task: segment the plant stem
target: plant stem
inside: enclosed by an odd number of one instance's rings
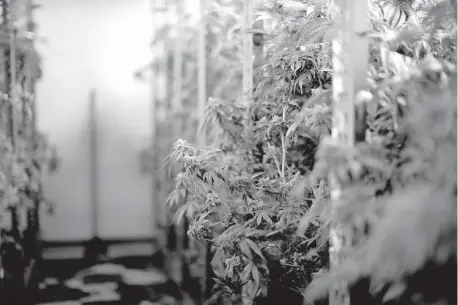
[[[285,137],[284,133],[281,134],[282,154],[282,158],[281,171],[281,175],[283,183],[285,183],[285,175],[286,157],[286,144]]]
[[[285,133],[282,132],[281,135],[282,154],[281,173],[282,182],[286,184],[285,177],[286,157],[286,152],[287,150],[285,137]],[[286,120],[286,106],[283,106],[283,110],[282,119],[284,123]]]

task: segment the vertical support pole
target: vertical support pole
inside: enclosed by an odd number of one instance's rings
[[[199,14],[200,20],[199,24],[198,49],[198,114],[200,127],[201,125],[202,127],[205,120],[205,108],[207,97],[206,87],[207,89],[206,70],[207,65],[206,62],[206,15],[205,17],[207,1],[205,0],[199,0]],[[210,263],[211,257],[211,244],[207,242],[203,248],[204,275],[202,281],[202,303],[206,299],[211,288],[211,267]],[[203,147],[206,145],[207,137],[205,128],[202,128],[200,133],[197,138],[197,143],[199,147]]]
[[[4,7],[4,20],[8,32],[9,42],[6,59],[7,61],[7,90],[9,99],[8,106],[8,132],[12,147],[12,153],[16,154],[16,138],[17,136],[16,113],[15,109],[17,101],[16,78],[16,50],[15,46],[16,42],[16,32],[12,23],[12,4],[10,0],[5,0]],[[12,227],[12,233],[17,237],[19,233],[19,220],[16,206],[11,207]]]
[[[252,38],[253,42],[253,54],[254,52],[253,68],[255,69],[261,66],[263,62],[264,40],[264,35],[260,33],[254,33]],[[253,28],[257,30],[263,31],[264,25],[264,24],[263,20],[258,20],[253,23]],[[256,79],[253,75],[253,79],[255,83]]]
[[[156,133],[154,151],[154,155],[156,167],[155,169],[159,177],[156,181],[157,202],[155,206],[155,213],[157,236],[161,250],[165,252],[164,267],[167,273],[171,274],[173,263],[173,259],[170,255],[170,240],[174,240],[175,229],[170,223],[170,212],[166,205],[166,199],[169,186],[169,177],[167,173],[159,170],[159,166],[161,150],[165,148],[160,146],[162,145],[168,148],[170,143],[159,142],[159,141],[170,140],[163,132],[165,129],[168,135],[169,123],[167,119],[170,115],[169,98],[171,95],[169,80],[169,59],[168,40],[166,36],[161,41],[157,40],[157,44],[154,47],[156,53],[153,60],[155,72],[154,86],[156,102]],[[168,15],[169,11],[168,7],[169,3],[167,0],[155,0],[154,5],[154,14],[157,28],[166,27],[169,19]],[[159,118],[160,113],[166,120]],[[155,35],[159,34],[155,28]],[[159,56],[163,56],[160,61]]]
[[[11,1],[7,0],[7,5],[5,9],[6,16],[5,21],[7,25],[9,41],[8,54],[8,74],[8,93],[10,101],[9,106],[10,117],[9,124],[9,131],[11,138],[12,145],[14,151],[16,148],[16,135],[17,137],[15,103],[17,102],[16,77],[16,50],[15,46],[16,42],[16,32],[13,26],[11,18],[12,18],[12,14]]]
[[[172,114],[175,119],[175,123],[173,127],[174,134],[173,139],[174,141],[182,136],[183,126],[183,119],[182,115],[183,111],[182,97],[183,57],[183,49],[182,40],[180,36],[183,20],[183,0],[175,0],[175,4],[176,24],[173,25],[173,30],[175,35],[171,37],[173,45],[173,73],[172,78],[173,82],[172,97]],[[180,285],[183,280],[183,276],[182,267],[184,263],[183,242],[184,236],[182,228],[183,228],[183,224],[175,224],[176,236],[175,243],[175,252],[177,263],[174,267],[174,273],[175,281]],[[178,174],[178,170],[175,166],[174,171],[174,177]]]
[[[37,193],[34,199],[33,209],[33,213],[32,217],[34,222],[33,227],[35,246],[33,250],[33,254],[36,259],[41,259],[40,246],[40,216],[39,212],[42,193],[41,168],[37,168],[38,172],[39,181],[37,181],[38,185]],[[33,154],[36,154],[38,147],[37,119],[36,100],[35,92],[36,84],[36,75],[30,81],[30,98],[31,96],[30,104],[31,120],[30,124],[32,144],[32,148]],[[28,31],[34,34],[35,30],[35,24],[33,18],[33,0],[30,0],[28,10],[29,17],[28,24]]]
[[[340,21],[338,25],[338,34],[332,45],[333,52],[333,119],[332,138],[335,144],[350,148],[355,145],[355,112],[356,96],[359,91],[367,88],[367,75],[369,59],[369,46],[367,38],[357,35],[369,30],[368,9],[368,0],[359,1],[349,0],[339,0],[336,8]],[[344,250],[352,246],[353,232],[337,223],[333,223],[331,228],[330,253],[331,268],[340,264]],[[350,305],[350,298],[345,282],[330,291],[330,305]],[[330,178],[331,188],[331,197],[336,208],[340,203],[341,188],[332,174]]]
[[[264,22],[261,18],[261,20],[256,20],[253,24],[253,28],[257,31],[252,34],[253,54],[253,62],[252,67],[253,65],[252,75],[251,79],[253,80],[252,88],[250,92],[254,93],[256,85],[263,76],[264,75],[254,75],[253,69],[254,70],[258,68],[263,64],[264,54],[264,34],[262,33],[264,28]],[[248,112],[251,117],[252,115],[250,106]],[[252,124],[252,120],[248,120],[248,124]],[[250,96],[250,101],[255,96]],[[248,74],[246,77],[249,78]]]
[[[97,115],[96,92],[94,89],[90,91],[89,99],[90,107],[90,114],[89,112],[90,120],[90,180],[90,190],[92,213],[91,212],[92,220],[92,231],[93,237],[98,237],[99,231],[99,197],[98,193],[99,189],[98,154],[98,136]]]
[[[201,126],[205,120],[205,106],[207,98],[206,94],[206,84],[207,86],[206,77],[206,18],[205,14],[206,6],[206,0],[199,0],[199,12],[200,20],[199,24],[198,49],[198,112],[199,122]],[[198,136],[198,146],[201,147],[205,146],[206,142],[206,133],[204,129],[202,129],[202,133]]]
[[[4,288],[5,284],[5,275],[7,274],[9,265],[8,267],[4,261],[4,257],[3,253],[0,253],[0,281],[1,285],[0,290],[1,293],[0,298],[1,301],[6,300],[6,295],[9,291]],[[2,128],[4,128],[5,134],[5,139],[8,135],[9,131],[9,119],[10,121],[9,112],[9,108],[8,106],[4,114],[2,111],[2,118],[6,122],[2,122]],[[4,27],[7,26],[7,22],[8,16],[7,8],[8,6],[6,0],[2,0],[0,1],[2,12],[2,24]],[[5,75],[8,75],[8,53],[6,48],[2,52],[5,70]],[[4,239],[3,232],[1,232],[0,239],[0,249],[4,248]],[[7,97],[8,91],[8,85],[6,84],[4,88],[4,93]],[[9,184],[9,172],[7,178]],[[7,99],[6,103],[9,104],[9,99]]]
[[[173,57],[173,97],[172,108],[175,115],[182,111],[182,89],[183,51],[182,40],[179,35],[180,35],[182,26],[183,19],[182,0],[175,0],[177,20],[177,22],[174,26],[175,30],[174,44]],[[180,116],[179,124],[175,124],[175,140],[179,137],[181,133],[182,121]]]
[[[156,87],[156,104],[158,109],[160,105],[165,108],[165,116],[168,117],[169,105],[169,92],[168,75],[169,71],[168,50],[168,45],[167,40],[165,37],[159,48],[163,56],[162,60],[158,61],[157,70],[157,77],[155,81]],[[164,190],[159,191],[161,195],[157,207],[156,222],[160,231],[161,247],[166,248],[167,242],[169,212],[165,204],[166,197],[164,195]],[[167,11],[168,13],[168,4],[167,0],[156,0],[156,16],[160,14],[161,18],[158,18],[158,23],[166,27],[168,20]],[[162,147],[156,146],[157,157],[156,158],[156,165],[158,166],[160,162],[158,158]],[[167,175],[163,175],[161,178],[164,182],[168,180]],[[157,141],[165,135],[162,134],[155,139]],[[157,182],[160,183],[159,179]]]
[[[182,91],[183,49],[182,40],[179,36],[181,32],[182,22],[182,0],[175,0],[176,24],[173,25],[175,34],[172,38],[173,44],[173,73],[172,80],[173,78],[172,101],[172,112],[175,119],[175,123],[173,127],[173,139],[174,141],[181,137],[183,122],[181,114],[183,109],[182,100]],[[178,251],[180,246],[178,241]],[[177,172],[175,168],[175,175]]]
[[[13,22],[13,8],[11,0],[6,0],[2,2],[3,6],[3,19],[8,35],[9,40],[6,52],[7,71],[6,76],[6,87],[8,95],[8,112],[7,135],[10,139],[13,158],[16,159],[16,148],[17,127],[16,108],[18,101],[16,84],[17,80],[16,69],[16,31]],[[5,293],[6,300],[13,300],[9,297],[17,297],[20,303],[24,287],[24,259],[22,245],[20,241],[19,222],[18,215],[17,202],[14,202],[11,208],[12,226],[11,234],[13,238],[14,249],[8,254],[14,256],[14,260],[4,264],[1,271],[2,275],[4,271],[10,276],[9,283],[11,285]],[[6,186],[16,188],[12,179],[13,173],[13,167],[16,160],[10,165]]]
[[[151,45],[151,57],[153,65],[151,68],[151,140],[151,150],[152,152],[150,161],[152,170],[151,175],[151,191],[152,207],[151,224],[153,234],[161,245],[161,241],[162,229],[158,220],[161,209],[160,208],[161,202],[160,202],[157,190],[158,181],[157,168],[157,156],[158,152],[157,137],[157,112],[158,108],[157,101],[158,91],[157,72],[154,65],[155,59],[155,46]],[[152,10],[152,24],[151,24],[153,39],[157,28],[157,23],[156,0],[151,0]]]
[[[152,160],[153,164],[152,181],[152,195],[155,200],[154,205],[152,218],[155,225],[155,233],[158,243],[162,249],[165,245],[165,238],[163,214],[164,209],[162,199],[162,192],[160,192],[160,181],[156,176],[159,166],[159,154],[161,148],[158,143],[159,137],[159,132],[158,128],[159,120],[158,116],[159,112],[161,95],[163,92],[163,88],[161,80],[161,73],[165,70],[163,69],[164,61],[158,61],[157,56],[158,48],[156,44],[152,46],[152,60],[153,64],[152,71],[152,149],[153,153]],[[153,41],[157,33],[158,27],[164,19],[161,15],[161,12],[159,8],[163,8],[164,4],[162,0],[152,0],[152,9],[153,19],[152,23],[153,33]]]
[[[243,43],[243,94],[246,102],[252,99],[253,80],[253,54],[254,56],[253,47],[253,34],[247,31],[252,28],[253,22],[253,0],[245,0],[243,8],[243,23],[242,27]]]
[[[23,93],[21,98],[20,98],[22,110],[22,136],[27,146],[27,152],[31,158],[33,154],[33,145],[31,125],[29,115],[31,83],[32,76],[26,71],[28,62],[31,54],[25,53],[21,53],[19,60],[21,63],[18,73],[22,76],[23,79],[19,81]],[[24,252],[27,264],[29,264],[34,257],[35,240],[34,233],[33,204],[29,204],[24,210],[25,218],[23,235],[24,237]],[[31,1],[27,0],[25,6],[25,17],[27,21],[25,30],[30,31],[31,6]],[[28,194],[26,200],[34,204],[33,197],[33,193],[28,189],[26,191]],[[32,178],[31,175],[28,177]]]

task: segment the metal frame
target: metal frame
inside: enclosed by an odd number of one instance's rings
[[[361,126],[360,122],[356,124],[355,119],[362,119],[356,116],[356,98],[359,91],[367,88],[367,75],[369,60],[369,46],[368,39],[361,35],[369,30],[368,8],[368,1],[340,0],[339,5],[335,4],[339,19],[338,34],[332,45],[333,53],[333,118],[332,139],[334,144],[346,147],[353,147],[356,141],[355,132],[355,125]],[[339,265],[342,259],[342,253],[351,246],[353,238],[351,228],[341,227],[339,223],[334,223],[331,229],[330,250],[329,248],[331,268]],[[350,305],[350,296],[345,282],[330,291],[330,305]],[[334,208],[341,204],[340,199],[342,189],[332,174],[330,178],[331,188],[331,197],[334,202]]]

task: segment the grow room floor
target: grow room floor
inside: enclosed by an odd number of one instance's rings
[[[151,247],[140,245],[110,246],[110,259],[96,264],[90,267],[85,267],[80,256],[82,249],[74,246],[65,248],[48,250],[43,251],[44,262],[42,268],[45,273],[39,285],[39,290],[33,303],[37,305],[98,305],[105,304],[116,305],[181,304],[180,295],[174,282],[168,278],[164,272],[152,264],[151,257]]]
[[[64,279],[60,279],[49,277],[44,279],[40,284],[38,298],[38,304],[43,305],[50,305],[54,304],[71,305],[82,304],[87,305],[104,304],[123,305],[140,304],[144,305],[151,304],[166,304],[173,298],[164,293],[165,285],[167,285],[168,279],[165,274],[161,271],[151,267],[144,270],[139,269],[127,268],[121,264],[107,263],[101,263],[86,269],[80,270],[71,277]]]

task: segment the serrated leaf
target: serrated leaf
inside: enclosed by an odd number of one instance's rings
[[[252,280],[251,280],[247,282],[244,287],[245,289],[245,293],[247,298],[253,301],[256,296],[257,292],[259,288],[259,286],[255,284]]]
[[[252,263],[248,263],[244,268],[241,275],[243,283],[249,281],[252,273],[253,264]]]
[[[273,223],[272,218],[271,220],[270,216],[265,213],[262,213],[262,216],[268,224],[272,225]]]
[[[310,219],[310,222],[314,225],[318,227],[319,226],[319,222],[314,218]]]
[[[251,249],[261,258],[265,260],[265,258],[262,253],[260,249],[256,243],[249,239],[245,239],[246,242]]]
[[[258,215],[257,218],[257,226],[261,226],[260,225],[262,221],[262,215]]]
[[[253,255],[247,242],[248,238],[240,243],[240,248],[242,252],[245,256],[251,260],[253,260]]]
[[[286,138],[290,138],[291,136],[296,130],[301,122],[301,120],[298,120],[292,123],[288,129],[286,134]]]
[[[258,269],[254,264],[251,269],[251,272],[253,279],[257,285],[260,285],[260,279],[261,281],[260,274],[260,273]]]

